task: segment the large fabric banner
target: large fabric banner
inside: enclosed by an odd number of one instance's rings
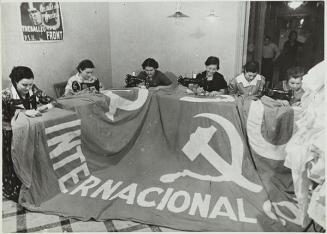
[[[297,217],[297,208],[293,193],[290,172],[282,166],[282,156],[278,153],[293,133],[293,110],[272,106],[273,100],[235,100],[231,95],[211,98],[188,96],[175,90],[151,92],[145,89],[132,89],[128,90],[108,90],[98,95],[82,95],[59,99],[62,107],[76,114],[54,119],[52,110],[43,116],[42,124],[34,125],[38,133],[29,138],[32,144],[42,144],[43,154],[34,154],[33,165],[27,166],[27,162],[14,161],[21,168],[25,168],[24,175],[30,178],[21,193],[21,203],[28,209],[86,220],[124,219],[191,231],[302,231],[301,221]],[[14,138],[27,134],[30,131],[22,131],[23,124],[18,124],[14,131]],[[264,116],[271,116],[271,111],[275,111],[274,117],[269,119]],[[259,149],[263,142],[267,150]],[[17,121],[31,121],[26,118]],[[47,115],[52,116],[51,120],[47,120]]]

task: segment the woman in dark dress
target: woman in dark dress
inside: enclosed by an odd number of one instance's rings
[[[2,90],[2,142],[3,140],[2,158],[3,188],[2,186],[3,196],[18,203],[21,184],[22,184],[15,172],[11,154],[11,145],[12,137],[11,120],[18,112],[22,112],[29,117],[35,117],[40,116],[42,112],[53,107],[55,100],[48,96],[34,85],[34,75],[30,67],[18,66],[13,68],[9,76],[11,80],[11,85],[9,88]]]
[[[219,60],[217,57],[211,56],[209,57],[208,57],[205,63],[206,69],[206,70],[196,75],[196,81],[199,85],[201,87],[206,91],[211,92],[215,92],[223,94],[225,93],[227,88],[227,84],[222,74],[218,73],[219,67]]]
[[[142,64],[143,71],[140,72],[137,77],[139,80],[143,80],[145,84],[144,85],[148,87],[146,88],[157,89],[161,89],[168,88],[171,86],[172,82],[164,73],[159,70],[158,71],[159,66],[158,62],[155,59],[151,58],[147,58]]]

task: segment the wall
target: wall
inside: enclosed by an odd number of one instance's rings
[[[244,15],[242,11],[245,11],[244,2],[210,2],[181,2],[181,8],[182,12],[191,17],[180,20],[166,17],[176,11],[177,2],[137,2],[133,3],[129,2],[111,2],[109,8],[111,47],[112,74],[114,87],[121,87],[124,82],[125,75],[141,69],[142,62],[148,57],[154,57],[159,63],[161,71],[169,71],[173,72],[177,75],[191,75],[192,71],[197,72],[204,70],[204,63],[207,57],[211,55],[219,56],[221,62],[220,71],[228,80],[234,77],[240,70],[240,64],[242,60],[240,51],[242,47],[243,38],[239,38],[241,30],[244,30],[244,25],[245,19],[240,19],[239,15]],[[210,9],[214,9],[219,18],[216,22],[211,22],[205,17],[210,13]]]
[[[19,3],[1,3],[1,32],[2,36],[1,40],[2,54],[2,86],[5,87],[10,83],[8,77],[13,66],[18,65],[23,65],[31,67],[34,73],[36,84],[50,95],[54,96],[53,83],[67,80],[70,76],[76,72],[75,68],[79,61],[89,57],[96,65],[95,74],[99,77],[106,88],[112,87],[111,78],[110,43],[109,25],[109,10],[108,3],[103,2],[87,3],[69,3],[61,2],[61,7],[63,19],[64,33],[64,40],[57,42],[32,43],[23,41],[20,26]]]
[[[36,83],[50,95],[54,95],[53,83],[67,80],[75,71],[74,69],[79,61],[85,58],[89,58],[94,61],[96,68],[95,72],[100,78],[105,88],[120,87],[124,84],[125,74],[141,69],[141,63],[148,57],[153,57],[160,63],[160,70],[173,72],[177,75],[189,75],[193,72],[200,72],[205,68],[204,62],[208,56],[213,55],[218,56],[221,61],[220,71],[228,81],[239,73],[242,61],[242,47],[244,24],[243,14],[245,2],[230,2],[213,1],[209,2],[182,2],[181,10],[191,17],[178,20],[166,17],[176,11],[176,2],[97,2],[93,3],[81,2],[61,2],[64,30],[64,40],[59,42],[43,43],[31,43],[23,42],[20,26],[19,3],[2,3],[1,8],[2,86],[6,87],[9,82],[8,76],[13,65],[24,65],[29,66],[34,70]],[[212,8],[219,17],[214,23],[205,18],[209,13]]]

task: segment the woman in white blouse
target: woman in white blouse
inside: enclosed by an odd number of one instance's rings
[[[81,61],[76,68],[78,72],[73,76],[69,78],[69,79],[65,88],[65,92],[64,94],[65,96],[70,95],[74,95],[86,92],[99,92],[99,90],[103,88],[99,80],[93,74],[95,67],[92,61],[87,59],[82,61]]]
[[[261,96],[262,93],[264,88],[265,83],[265,79],[262,75],[258,74],[258,68],[259,66],[257,62],[253,61],[246,63],[244,67],[244,72],[243,72],[239,75],[233,79],[231,81],[229,85],[229,93],[231,94],[243,96]]]

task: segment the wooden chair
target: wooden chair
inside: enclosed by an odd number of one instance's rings
[[[65,88],[67,84],[67,81],[63,82],[56,83],[54,84],[54,88],[57,99],[58,98],[62,96],[63,96],[64,92],[65,92]]]

